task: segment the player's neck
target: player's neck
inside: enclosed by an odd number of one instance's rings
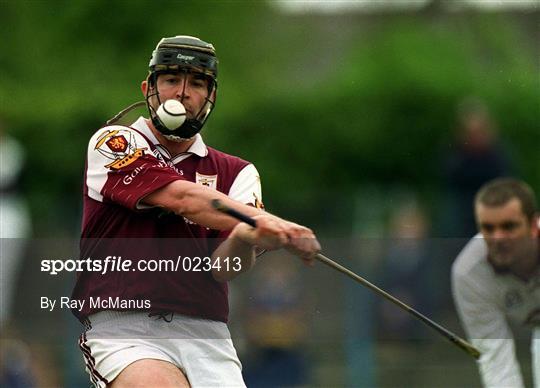
[[[195,138],[186,141],[178,142],[172,141],[164,137],[154,126],[150,120],[146,120],[147,124],[162,146],[163,145],[169,152],[173,156],[186,152],[191,146],[194,142]]]

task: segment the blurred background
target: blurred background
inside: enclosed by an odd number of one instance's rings
[[[540,99],[540,7],[538,1],[445,0],[269,1],[131,1],[0,1],[0,99],[2,283],[2,378],[14,386],[88,386],[76,340],[83,327],[66,312],[39,312],[39,296],[69,295],[74,278],[69,275],[53,277],[39,273],[39,261],[45,253],[67,258],[75,250],[80,230],[82,180],[88,139],[108,119],[129,104],[141,99],[140,83],[145,77],[151,52],[161,37],[188,33],[215,44],[220,63],[217,106],[202,134],[209,145],[253,162],[261,173],[265,205],[269,211],[311,226],[323,239],[324,252],[463,336],[451,299],[449,273],[452,260],[475,231],[471,199],[481,183],[498,176],[522,177],[539,193]],[[249,386],[471,387],[481,384],[473,360],[396,308],[321,264],[309,271],[281,252],[266,255],[252,273],[233,281],[231,327]],[[518,349],[526,381],[531,382],[527,332],[518,332]]]

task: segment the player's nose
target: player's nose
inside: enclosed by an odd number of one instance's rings
[[[186,77],[184,77],[181,82],[180,82],[176,92],[176,98],[181,101],[186,98],[189,98],[190,94],[190,91],[189,84]]]
[[[492,239],[501,240],[507,238],[508,238],[508,233],[506,232],[501,228],[496,228],[493,233],[492,237],[494,238]]]

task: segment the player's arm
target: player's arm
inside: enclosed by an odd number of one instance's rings
[[[488,291],[480,289],[476,283],[462,274],[458,274],[454,271],[452,275],[452,284],[454,300],[462,323],[469,339],[475,347],[479,349],[482,354],[478,362],[480,374],[484,387],[488,388],[505,386],[519,388],[524,387],[519,365],[516,358],[513,337],[502,309],[492,299]]]
[[[144,197],[141,202],[146,205],[161,207],[185,217],[198,224],[212,229],[221,230],[232,230],[239,222],[231,217],[217,211],[211,206],[211,200],[218,199],[228,206],[235,208],[247,214],[252,217],[262,215],[264,211],[241,203],[233,200],[221,192],[212,189],[202,185],[183,180],[176,180],[153,192]]]
[[[268,237],[268,234],[273,233],[275,239],[280,240],[279,234],[283,231],[288,239],[284,247],[306,260],[311,260],[320,249],[320,245],[311,229],[282,219],[264,211],[234,200],[219,192],[205,186],[182,180],[176,180],[159,189],[155,190],[144,197],[141,202],[146,205],[162,207],[177,214],[185,217],[203,226],[219,230],[230,230],[240,223],[237,220],[214,209],[211,205],[212,199],[217,199],[227,206],[234,208],[243,213],[257,219],[260,215],[272,221],[273,226],[268,228],[266,224],[258,223],[256,230],[261,229],[259,237]]]
[[[219,259],[236,257],[240,258],[240,266],[230,267],[213,268],[213,277],[219,281],[227,281],[250,269],[255,263],[256,258],[255,249],[273,250],[284,248],[301,258],[306,265],[313,266],[314,256],[320,250],[320,246],[314,234],[310,229],[273,216],[268,214],[253,217],[257,224],[256,229],[243,223],[237,225],[229,236],[212,254],[213,262]]]
[[[239,222],[233,218],[215,210],[211,205],[212,199],[219,199],[225,204],[235,208],[253,217],[266,213],[255,207],[243,205],[251,201],[235,201],[223,194],[208,187],[184,180],[172,169],[155,157],[151,151],[152,147],[140,133],[131,128],[120,126],[110,126],[98,130],[90,140],[88,145],[86,182],[89,197],[100,202],[107,200],[132,209],[141,209],[154,206],[161,207],[192,220],[200,225],[219,230],[232,230]]]
[[[213,266],[213,273],[215,280],[224,281],[230,280],[253,267],[256,259],[256,247],[265,250],[284,248],[303,259],[306,264],[313,265],[313,255],[321,249],[313,232],[308,228],[273,216],[265,212],[264,215],[253,217],[256,221],[258,227],[254,228],[242,223],[238,224],[223,243],[213,253],[214,262],[227,257],[240,261],[240,265],[232,267],[228,266]],[[262,190],[259,174],[254,165],[250,164],[239,172],[228,193],[229,197],[257,208],[262,206]]]
[[[224,258],[235,259],[235,266],[213,266],[212,271],[213,277],[218,281],[227,281],[231,280],[240,274],[251,269],[255,263],[256,259],[256,248],[267,250],[273,250],[286,247],[289,241],[286,231],[287,231],[286,222],[269,215],[255,216],[254,218],[257,222],[257,229],[243,223],[238,224],[224,242],[219,245],[212,255],[213,262],[219,262],[223,263]]]

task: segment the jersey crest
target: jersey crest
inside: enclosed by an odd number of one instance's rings
[[[114,136],[110,138],[104,143],[114,152],[125,152],[128,144],[127,141],[123,135],[118,135],[120,136]]]
[[[217,174],[215,175],[206,175],[196,172],[196,183],[212,188],[212,189],[217,190]]]
[[[133,133],[128,130],[118,129],[120,130],[107,130],[97,138],[97,142],[94,149],[98,151],[102,155],[111,160],[111,162],[105,165],[105,167],[114,170],[118,170],[129,165],[145,154],[143,152],[147,149],[146,147],[140,148],[137,145],[136,139]]]

